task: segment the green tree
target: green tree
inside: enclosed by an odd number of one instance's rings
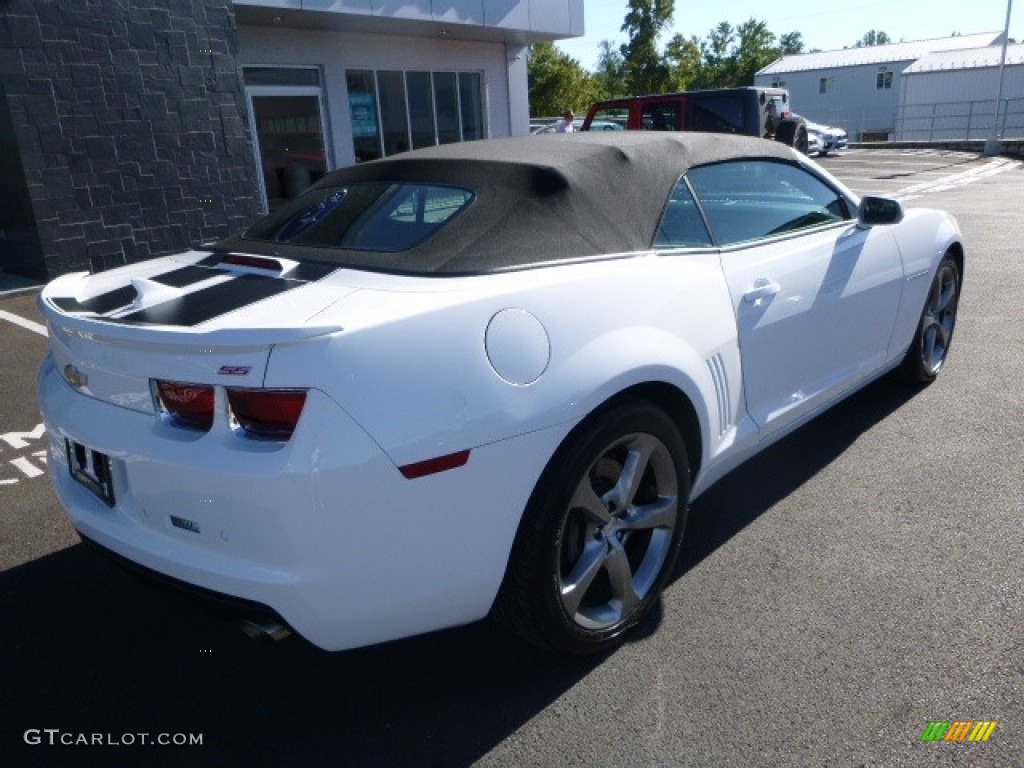
[[[802,38],[802,34],[798,31],[795,31],[783,34],[780,38],[780,51],[782,56],[794,55],[803,53],[805,46]]]
[[[616,49],[611,41],[605,40],[599,44],[599,54],[597,68],[594,79],[601,98],[616,98],[630,95],[625,76],[625,62],[620,51]]]
[[[753,85],[756,72],[770,64],[778,58],[778,50],[775,34],[769,31],[765,22],[751,18],[736,29],[737,45],[734,55],[735,61],[733,86]]]
[[[709,88],[726,87],[733,84],[736,61],[733,55],[733,50],[736,38],[735,31],[731,24],[723,21],[710,31],[707,38],[700,43],[703,65],[697,81],[698,87]]]
[[[732,87],[752,85],[756,73],[776,60],[781,55],[799,52],[803,47],[802,37],[799,32],[790,32],[778,42],[775,34],[769,30],[765,22],[752,18],[735,27],[724,21],[715,26],[703,41],[692,40],[699,46],[701,63],[697,76],[692,79],[692,87],[707,88]]]
[[[879,31],[872,29],[866,33],[862,38],[855,43],[854,47],[858,48],[885,45],[894,42],[884,31]]]
[[[664,57],[669,68],[669,91],[679,91],[692,89],[699,80],[702,69],[702,59],[700,41],[697,37],[685,38],[678,33],[666,45]]]
[[[597,88],[593,76],[584,70],[578,61],[558,49],[549,41],[530,46],[528,64],[528,90],[531,116],[553,116],[561,114],[565,109],[571,109],[578,113],[584,112],[597,97]]]
[[[658,50],[657,41],[665,26],[671,22],[674,10],[674,0],[628,0],[628,9],[621,30],[628,34],[628,42],[620,48],[625,65],[625,78],[627,87],[633,95],[663,92],[669,84],[669,67]]]

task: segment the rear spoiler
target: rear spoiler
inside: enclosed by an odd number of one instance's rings
[[[38,300],[38,306],[48,323],[58,327],[68,334],[96,340],[126,341],[134,343],[144,343],[148,342],[205,348],[218,347],[222,349],[228,347],[241,350],[247,348],[265,348],[272,345],[286,344],[338,333],[345,329],[338,324],[310,325],[291,327],[263,327],[229,328],[207,331],[164,325],[128,325],[105,321],[97,316],[69,314],[62,311],[50,302],[44,289]]]

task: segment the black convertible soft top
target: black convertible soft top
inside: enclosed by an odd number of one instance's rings
[[[768,158],[793,161],[793,151],[777,142],[758,138],[707,133],[619,132],[557,134],[466,142],[428,148],[330,172],[315,187],[343,187],[351,183],[371,181],[431,183],[471,189],[476,196],[470,206],[423,243],[403,251],[391,252],[300,246],[236,237],[217,242],[216,249],[326,262],[358,269],[419,274],[467,274],[521,268],[536,264],[650,249],[667,198],[680,177],[691,167],[729,159]]]

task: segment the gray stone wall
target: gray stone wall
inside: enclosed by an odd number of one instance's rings
[[[47,276],[43,258],[18,146],[5,94],[4,80],[0,76],[0,270],[7,271],[42,280]]]
[[[6,102],[0,106],[0,132],[8,124],[18,149],[23,191],[5,179],[0,204],[27,196],[18,215],[0,213],[0,229],[16,236],[0,236],[0,268],[44,279],[77,269],[101,270],[180,249],[239,230],[259,214],[257,179],[240,69],[236,64],[237,42],[231,0],[0,0],[0,77]],[[40,252],[34,258],[24,250],[34,225]],[[24,211],[31,209],[33,222],[24,222]]]

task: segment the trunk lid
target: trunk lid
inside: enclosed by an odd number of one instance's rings
[[[357,289],[327,279],[334,267],[240,254],[193,251],[126,266],[94,275],[82,273],[63,276],[49,284],[40,295],[40,308],[48,322],[52,354],[65,379],[83,394],[127,408],[152,413],[156,408],[150,389],[151,379],[248,387],[262,386],[272,346],[338,332],[340,326],[311,324],[311,318]]]

